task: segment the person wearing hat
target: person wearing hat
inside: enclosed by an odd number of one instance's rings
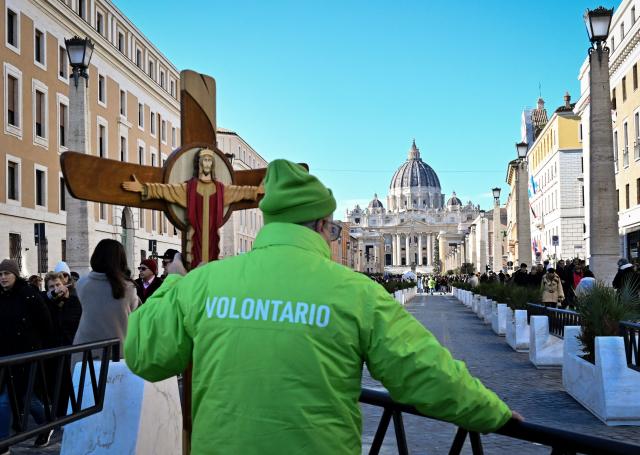
[[[52,336],[52,323],[50,314],[39,292],[22,278],[17,264],[13,260],[5,259],[0,264],[0,357],[29,352],[50,347]],[[5,374],[0,379],[0,440],[9,436],[12,419]],[[13,382],[16,388],[16,395],[21,402],[26,392],[27,373],[23,368],[17,367],[12,369]],[[43,423],[45,419],[44,407],[38,397],[43,390],[36,389],[29,407],[32,415],[37,423]],[[48,431],[38,436],[34,445],[41,447],[48,445],[52,431]],[[23,402],[18,405],[23,406]]]
[[[157,264],[155,260],[151,259],[144,259],[138,268],[139,274],[139,278],[135,280],[137,294],[141,302],[145,303],[148,297],[149,297],[162,285],[162,279],[157,276]]]
[[[613,280],[612,285],[615,289],[620,290],[625,286],[636,289],[636,295],[640,289],[640,277],[634,269],[633,265],[626,258],[622,258],[617,261],[618,270]]]
[[[163,268],[163,272],[161,276],[162,279],[164,280],[168,274],[167,266],[174,260],[175,255],[179,253],[177,250],[173,249],[167,249],[164,254],[161,258]]]
[[[309,454],[361,454],[361,412],[358,404],[364,362],[373,377],[381,381],[395,400],[414,406],[433,417],[450,421],[470,430],[486,432],[500,428],[514,416],[506,404],[469,374],[463,362],[454,360],[431,333],[390,296],[380,284],[331,260],[330,242],[340,236],[340,226],[331,219],[337,204],[330,190],[301,166],[282,159],[269,163],[264,183],[265,195],[259,205],[265,221],[249,253],[206,264],[181,277],[181,264],[169,265],[170,273],[163,284],[141,309],[131,315],[125,346],[125,360],[133,372],[148,380],[159,381],[182,372],[193,361],[192,404],[193,430],[191,441],[192,453],[237,453],[260,454],[300,453]]]

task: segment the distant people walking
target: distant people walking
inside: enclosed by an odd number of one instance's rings
[[[73,344],[79,344],[113,338],[119,338],[122,342],[126,335],[129,314],[138,307],[139,303],[135,284],[127,278],[128,270],[125,251],[121,243],[111,239],[103,239],[97,245],[91,257],[90,262],[92,270],[77,283],[78,296],[82,305],[82,317]],[[121,344],[121,356],[123,348]]]
[[[155,260],[151,259],[144,259],[138,268],[139,274],[139,278],[134,281],[137,289],[137,294],[143,304],[162,284],[162,279],[157,276],[157,264]]]
[[[518,286],[524,287],[529,285],[529,276],[527,272],[527,263],[522,263],[517,271],[514,272],[513,277],[513,283]]]
[[[435,291],[437,283],[435,278],[432,276],[430,276],[428,282],[429,295],[433,295]]]
[[[543,277],[541,281],[542,297],[542,303],[546,306],[556,307],[561,305],[564,300],[564,294],[561,281],[559,277],[555,272],[554,267],[549,267],[546,274]]]

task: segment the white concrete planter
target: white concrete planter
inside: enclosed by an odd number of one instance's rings
[[[482,313],[482,319],[485,324],[491,324],[491,315],[493,310],[493,306],[497,303],[490,299],[486,299],[484,303],[484,305]]]
[[[470,308],[471,308],[473,312],[477,314],[479,305],[481,300],[482,296],[478,295],[474,295],[472,300],[471,301]]]
[[[527,352],[529,349],[529,326],[527,322],[527,310],[515,310],[507,309],[506,330],[506,343],[518,352]]]
[[[596,337],[595,348],[595,365],[581,358],[582,350],[577,337],[580,333],[581,328],[577,326],[566,326],[565,331],[563,377],[563,386],[570,395],[602,421],[609,426],[626,425],[640,425],[640,373],[627,367],[623,338],[619,337]]]
[[[491,322],[492,329],[497,335],[501,336],[505,336],[506,332],[506,328],[507,314],[508,306],[505,304],[498,303],[492,306]]]
[[[549,321],[547,316],[531,316],[530,321],[529,358],[532,364],[538,368],[554,368],[561,367],[563,363],[563,351],[564,341],[561,339],[549,333]]]
[[[417,287],[412,287],[414,288],[405,289],[394,292],[394,299],[403,305],[407,304],[409,301],[417,295]]]

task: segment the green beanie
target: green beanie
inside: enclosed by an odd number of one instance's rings
[[[264,215],[264,223],[278,222],[299,223],[323,218],[333,213],[336,208],[336,202],[330,189],[326,188],[315,176],[310,175],[303,166],[283,159],[278,159],[269,163],[264,181],[265,194],[259,205]]]

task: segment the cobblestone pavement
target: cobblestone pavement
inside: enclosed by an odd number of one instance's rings
[[[628,442],[640,445],[640,427],[607,427],[566,393],[562,386],[561,369],[538,370],[529,361],[527,353],[517,353],[508,346],[503,337],[496,336],[488,325],[483,324],[474,313],[450,296],[417,296],[406,308],[435,335],[441,343],[447,347],[455,358],[465,361],[471,373],[493,390],[512,408],[520,412],[529,422],[580,433]],[[410,453],[416,454],[447,454],[455,432],[455,426],[427,419],[405,416],[405,425]],[[495,435],[481,437],[486,454],[548,454],[551,450],[530,443]],[[363,404],[363,453],[367,453],[381,415],[379,409]],[[381,453],[390,454],[397,453],[394,434],[391,425]],[[367,375],[363,380],[363,386],[381,386]],[[466,453],[471,453],[467,441]]]
[[[426,326],[451,352],[455,358],[465,361],[470,371],[496,392],[514,409],[520,412],[530,422],[586,434],[640,444],[640,427],[607,427],[563,391],[560,369],[538,370],[528,361],[528,354],[514,352],[506,343],[503,337],[498,337],[469,310],[451,296],[418,296],[407,306],[407,310]],[[414,454],[447,454],[456,430],[453,425],[432,420],[406,415],[404,421],[410,452]],[[482,437],[485,454],[549,454],[549,449],[521,441],[494,435],[487,435]],[[363,453],[367,453],[382,413],[380,409],[363,404]],[[59,433],[52,439],[53,445],[44,449],[32,449],[32,440],[12,448],[12,455],[58,455],[60,450],[60,438]],[[393,428],[391,423],[381,454],[397,454]],[[370,378],[366,372],[362,384],[368,387],[380,387],[379,383]],[[464,453],[470,453],[468,442]]]

